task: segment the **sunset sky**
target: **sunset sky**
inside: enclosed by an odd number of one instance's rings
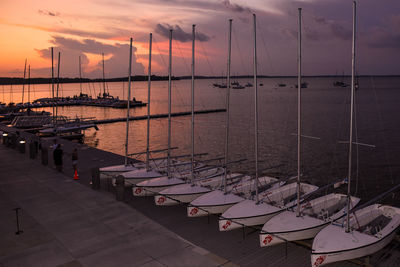
[[[166,76],[168,60],[168,29],[173,28],[173,75],[190,75],[191,51],[191,25],[196,24],[197,39],[196,48],[196,75],[219,75],[226,74],[228,19],[233,18],[232,58],[232,74],[252,74],[252,13],[257,14],[257,21],[259,73],[267,75],[296,75],[297,31],[297,7],[303,7],[303,59],[304,75],[350,74],[351,60],[352,1],[346,0],[174,0],[43,0],[0,0],[0,31],[0,77],[22,77],[26,57],[31,67],[31,77],[49,77],[51,73],[50,46],[55,48],[55,57],[61,51],[61,77],[79,77],[78,56],[82,58],[83,77],[101,77],[101,54],[105,53],[105,67],[106,77],[117,77],[126,76],[128,71],[129,38],[133,37],[134,57],[133,75],[147,74],[148,41],[149,33],[153,32],[153,74]],[[364,0],[358,1],[357,50],[357,68],[359,74],[400,74],[400,0]]]

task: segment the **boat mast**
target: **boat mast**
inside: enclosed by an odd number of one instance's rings
[[[82,95],[82,82],[81,67],[81,58],[79,55],[79,72],[80,86],[80,95]]]
[[[126,127],[126,131],[125,150],[125,166],[129,165],[128,164],[128,146],[129,126],[129,119],[130,103],[131,83],[131,77],[132,57],[132,38],[130,38],[130,43],[129,62],[128,81],[128,91],[127,96],[128,94],[127,101],[127,112]],[[103,61],[103,67],[104,65],[104,59]],[[103,70],[104,72],[104,67]]]
[[[195,26],[197,26],[193,24],[192,27],[192,34],[193,38],[192,43],[192,57],[191,76],[192,74],[191,81],[191,177],[192,185],[194,182],[194,88],[195,68]]]
[[[255,117],[255,173],[256,193],[256,201],[257,205],[259,202],[258,185],[259,185],[258,174],[258,96],[257,75],[257,57],[256,36],[256,16],[257,15],[253,14],[254,26],[254,53],[253,58],[254,64],[253,68],[254,72],[254,95],[255,107],[254,111]]]
[[[28,65],[28,102],[30,106],[30,65]]]
[[[297,144],[298,142],[297,151],[297,203],[296,216],[299,217],[300,215],[300,183],[301,161],[301,13],[302,9],[298,8],[299,19],[298,22],[299,29],[298,30],[298,108],[297,112],[298,118]]]
[[[232,23],[232,19],[229,19],[229,25],[228,46],[228,52],[227,73],[227,82],[226,103],[226,123],[225,144],[225,152],[224,169],[225,167],[224,174],[224,193],[227,193],[227,173],[228,153],[228,149],[229,129],[229,113],[230,115],[229,109],[230,89],[231,86],[230,81],[230,75],[231,55],[231,43]]]
[[[25,59],[24,74],[23,84],[22,91],[22,104],[24,104],[24,89],[25,85],[26,71],[27,59]]]
[[[52,104],[52,108],[53,122],[53,126],[54,124],[55,109],[54,104],[54,62],[53,51],[53,47],[51,47],[51,55],[52,71],[52,99],[53,99]]]
[[[355,81],[355,55],[356,57],[355,51],[356,47],[355,46],[356,38],[355,33],[356,35],[356,3],[354,0],[353,5],[353,24],[352,47],[352,66],[351,89],[351,96],[350,119],[350,124],[349,143],[349,147],[348,170],[348,178],[347,199],[347,203],[346,226],[346,232],[350,232],[350,227],[349,223],[350,217],[350,203],[351,199],[350,195],[351,183],[352,155],[353,135],[353,123],[354,103]]]
[[[172,61],[172,29],[170,29],[169,44],[169,59],[168,78],[168,141],[167,160],[167,172],[168,178],[171,178],[170,167],[170,156],[171,148],[170,150],[171,140],[171,81]]]
[[[58,67],[57,72],[57,80],[56,97],[56,122],[57,124],[58,112],[58,104],[59,88],[59,82],[60,66],[60,52],[58,52],[58,64],[57,69]]]
[[[104,53],[102,53],[102,62],[103,78],[103,96],[104,98],[106,94],[105,93],[105,75],[104,60]]]
[[[146,170],[149,171],[149,155],[150,157],[149,150],[149,144],[150,124],[150,98],[151,78],[151,67],[152,47],[152,33],[150,33],[149,40],[149,54],[148,73],[148,94],[147,113],[147,136],[146,155]]]

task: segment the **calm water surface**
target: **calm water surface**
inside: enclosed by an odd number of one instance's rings
[[[359,80],[360,88],[356,93],[355,139],[362,143],[372,144],[377,147],[354,146],[352,191],[366,200],[400,182],[400,78],[377,77],[373,78],[364,77]],[[349,140],[350,87],[342,88],[333,87],[334,78],[304,78],[310,85],[302,91],[302,134],[319,137],[319,140],[306,138],[302,138],[301,159],[303,179],[319,185],[347,176],[348,145],[339,142]],[[268,174],[284,177],[295,174],[297,166],[297,138],[294,134],[297,130],[297,91],[294,87],[296,78],[258,79],[264,85],[259,87],[259,150],[260,168]],[[231,90],[231,105],[229,147],[229,160],[248,159],[244,163],[230,166],[232,170],[250,173],[254,173],[254,88],[248,88],[241,90]],[[215,158],[224,154],[226,112],[195,115],[195,147],[196,153],[208,152],[207,158]],[[119,154],[124,154],[125,130],[125,122],[99,125],[99,131],[91,130],[86,131],[86,144]],[[216,80],[197,80],[195,91],[195,109],[225,108],[225,99],[226,89],[213,88],[212,84]],[[172,118],[172,146],[180,147],[172,153],[177,155],[190,153],[190,116]],[[61,107],[58,111],[60,115],[86,117],[107,118],[126,117],[126,110],[94,107]],[[172,112],[190,111],[190,80],[173,81],[172,96]],[[167,98],[168,94],[167,81],[152,82],[151,95],[151,114],[168,112]],[[129,152],[137,152],[144,151],[146,146],[146,121],[130,122]],[[151,120],[150,141],[151,149],[167,148],[167,119]],[[147,102],[147,82],[133,82],[133,94],[137,99]],[[107,83],[109,94],[125,99],[127,83]],[[3,102],[13,101],[20,102],[22,88],[14,86],[12,97],[10,93],[10,86],[5,86],[3,96]],[[31,90],[31,99],[50,96],[50,85],[35,85]],[[79,84],[63,84],[60,89],[60,95],[70,96],[79,93]],[[83,92],[93,95],[100,92],[103,84],[83,84]],[[385,202],[400,205],[399,193],[385,198]],[[146,115],[147,107],[131,109],[131,115]],[[278,87],[277,83],[286,83],[287,87]],[[242,85],[250,80],[242,79]]]

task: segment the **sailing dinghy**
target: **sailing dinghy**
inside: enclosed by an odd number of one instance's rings
[[[396,231],[400,225],[400,208],[377,204],[369,205],[383,196],[400,188],[400,184],[379,196],[369,201],[352,212],[350,210],[350,185],[352,169],[351,168],[351,156],[353,141],[352,135],[353,125],[354,102],[355,80],[355,58],[356,2],[353,2],[353,27],[352,50],[352,68],[350,122],[349,155],[348,174],[349,178],[346,214],[346,220],[342,223],[336,222],[326,227],[319,232],[314,239],[312,247],[311,260],[312,266],[319,266],[334,262],[352,259],[367,256],[376,252],[384,247],[395,237]]]
[[[347,196],[343,194],[332,193],[303,203],[301,207],[300,216],[299,216],[292,210],[287,210],[274,217],[265,223],[260,234],[260,246],[262,247],[276,245],[288,241],[293,241],[314,238],[318,232],[332,222],[340,218],[345,216],[347,199]],[[351,206],[353,207],[357,205],[360,199],[355,197],[351,197]]]
[[[298,203],[296,210],[287,210],[274,217],[265,223],[260,234],[260,246],[262,247],[269,246],[285,242],[312,238],[323,228],[334,220],[344,216],[346,211],[347,197],[346,195],[333,193],[306,202],[301,205]],[[301,84],[301,9],[299,9],[299,66],[299,77],[298,84]],[[360,200],[359,198],[351,197],[351,206],[354,207]],[[328,189],[332,184],[323,187]],[[300,95],[300,88],[298,87],[299,93]],[[345,183],[343,182],[339,182],[338,184]]]

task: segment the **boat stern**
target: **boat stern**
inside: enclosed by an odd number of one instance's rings
[[[169,206],[176,205],[180,204],[180,202],[172,198],[165,195],[155,195],[154,198],[155,204],[158,206]]]
[[[145,188],[146,187],[137,186],[133,186],[132,190],[133,192],[133,196],[141,197],[144,196],[151,196],[155,195],[155,192],[150,191]]]
[[[265,233],[261,232],[259,236],[260,246],[263,247],[268,247],[279,244],[284,243],[285,241],[284,239],[277,235],[275,235],[271,233]]]
[[[204,209],[200,207],[194,206],[190,206],[190,204],[187,208],[187,216],[190,217],[198,217],[207,216],[209,213]]]
[[[242,227],[242,225],[234,222],[233,220],[221,218],[219,220],[219,231],[228,231],[240,228]]]

